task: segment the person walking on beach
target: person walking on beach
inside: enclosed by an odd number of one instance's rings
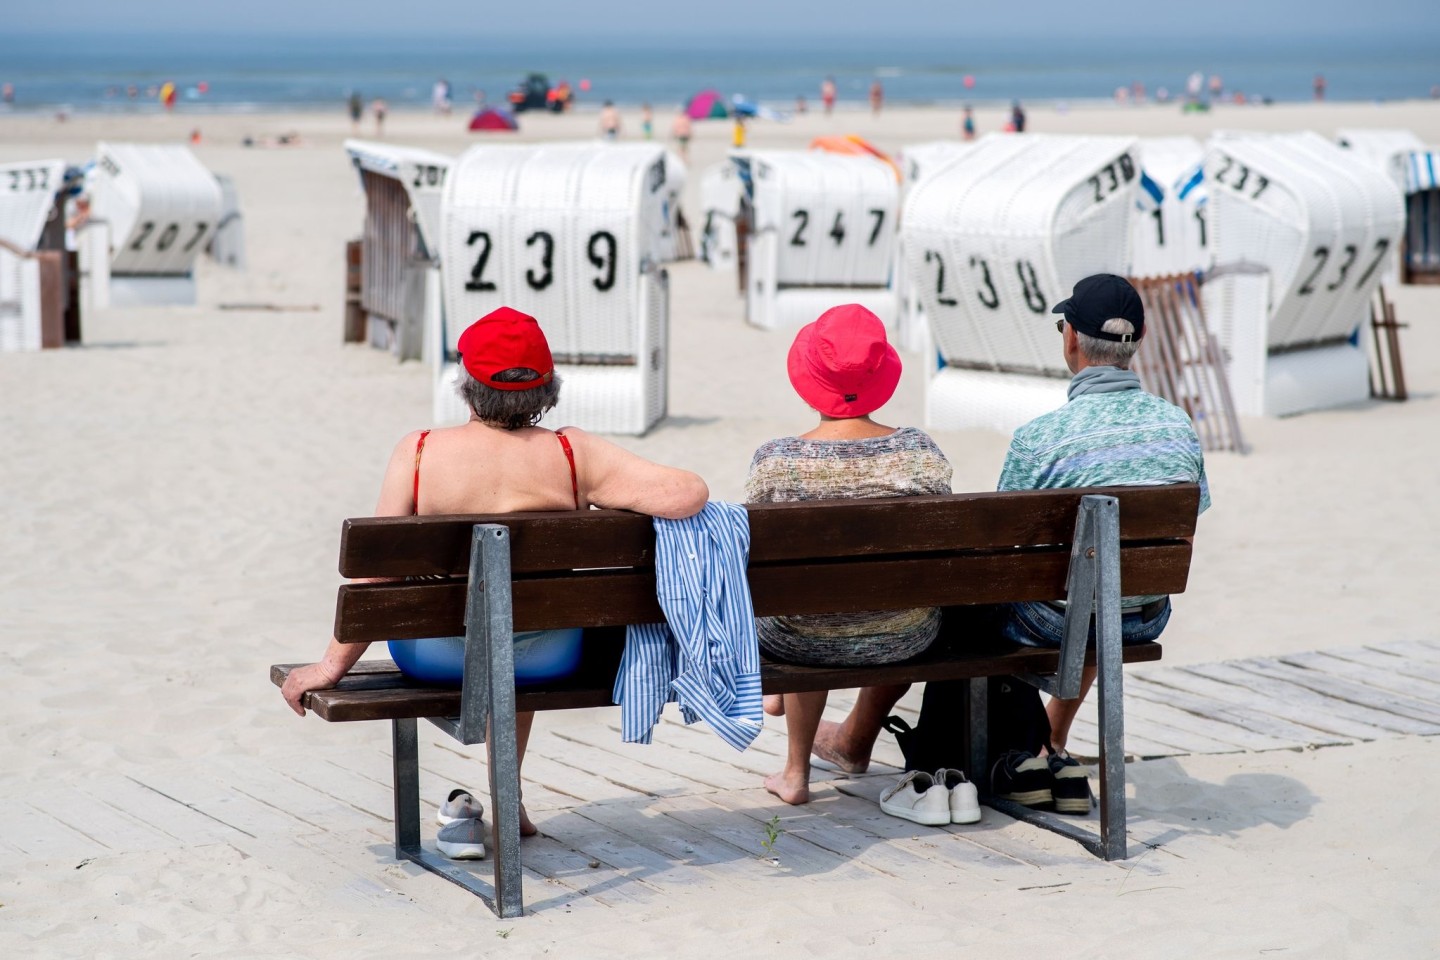
[[[600,132],[606,141],[615,141],[618,137],[621,127],[621,118],[618,110],[612,101],[606,99],[600,113],[599,124]]]
[[[832,114],[835,105],[837,92],[836,84],[832,76],[827,76],[821,84],[821,98],[825,115],[828,117]]]
[[[883,87],[880,80],[877,78],[872,81],[869,92],[869,99],[872,111],[872,115],[876,117],[880,116],[883,103],[884,95]]]
[[[688,146],[692,136],[692,121],[682,104],[677,111],[672,121],[671,134],[677,143],[677,151],[682,159],[688,160]]]
[[[641,126],[642,136],[644,140],[649,141],[653,139],[653,112],[650,104],[647,102],[642,104],[641,119]]]
[[[734,115],[732,129],[732,147],[735,149],[743,149],[746,144],[746,117],[737,111]]]
[[[963,115],[961,127],[962,137],[964,141],[974,141],[976,134],[976,129],[972,106],[966,105],[963,111]]]
[[[1136,290],[1122,277],[1102,274],[1079,280],[1070,297],[1054,307],[1064,360],[1071,373],[1067,404],[1016,429],[997,486],[1001,491],[1196,482],[1200,487],[1199,511],[1211,506],[1202,448],[1189,417],[1183,410],[1143,390],[1137,375],[1128,368],[1145,332],[1144,306]],[[1060,812],[1087,814],[1091,808],[1089,786],[1083,769],[1065,750],[1071,726],[1095,677],[1095,667],[1086,666],[1079,699],[1051,699],[1044,709],[1049,728],[1048,740],[1035,750],[1011,750],[999,757],[990,773],[993,793],[1035,806],[1053,803]],[[863,689],[847,718],[842,723],[822,722],[817,729],[813,753],[850,773],[864,772],[885,718],[909,685]],[[1064,606],[1042,601],[1001,605],[996,630],[1008,641],[1023,646],[1058,648],[1064,636]],[[1126,644],[1155,640],[1165,628],[1171,613],[1168,596],[1122,597],[1121,635]],[[957,684],[927,684],[926,698],[960,696]],[[1038,709],[1039,692],[1022,684],[1024,693]]]
[[[1015,99],[1012,103],[1011,117],[1010,123],[1012,131],[1016,133],[1025,133],[1026,115],[1019,101]]]
[[[1314,99],[1319,102],[1324,100],[1327,86],[1326,79],[1322,73],[1317,73],[1314,78],[1313,85]]]
[[[360,132],[360,124],[363,113],[363,101],[361,95],[358,91],[352,91],[348,100],[348,110],[352,125],[352,133],[357,134]]]
[[[371,102],[371,109],[374,117],[375,127],[375,132],[377,137],[383,137],[384,126],[387,110],[387,106],[386,101],[382,98],[377,98]]]

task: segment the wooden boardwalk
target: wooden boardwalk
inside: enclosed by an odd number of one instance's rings
[[[1092,858],[1072,843],[988,810],[979,825],[931,829],[883,816],[874,799],[899,771],[900,756],[890,737],[883,737],[870,773],[854,778],[817,771],[814,803],[789,808],[762,791],[760,778],[783,765],[783,723],[771,723],[750,750],[737,754],[700,724],[686,728],[669,711],[651,746],[621,744],[618,710],[556,712],[540,718],[525,770],[525,800],[543,834],[523,843],[528,905],[595,909],[632,902],[656,902],[664,888],[742,885],[772,872],[827,883],[877,875],[943,882],[957,871],[1041,886],[1125,871],[1160,872],[1164,863],[1149,856],[1111,865]],[[0,852],[13,863],[35,860],[87,861],[104,856],[219,845],[269,862],[322,899],[395,907],[396,886],[419,871],[392,861],[389,725],[310,723],[262,756],[210,757],[199,763],[172,762],[65,781],[12,778],[0,790]],[[1135,758],[1294,749],[1440,732],[1440,642],[1407,642],[1184,667],[1146,666],[1126,673],[1127,749]],[[466,748],[421,724],[421,784],[424,813],[454,785],[484,788],[483,748]],[[1129,822],[1132,846],[1161,850],[1174,828],[1136,815]],[[1093,713],[1077,727],[1076,753],[1093,752]],[[832,696],[833,717],[851,705],[848,693]],[[913,715],[919,701],[913,690],[899,708]],[[772,822],[780,838],[768,850],[763,843]],[[1049,868],[1064,865],[1063,882]]]

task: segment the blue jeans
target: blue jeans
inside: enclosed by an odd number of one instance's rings
[[[1061,645],[1064,634],[1065,610],[1041,602],[1009,603],[1001,628],[1001,634],[1009,641],[1023,646],[1057,648]],[[1165,598],[1160,604],[1160,610],[1147,620],[1141,611],[1121,615],[1122,643],[1126,645],[1152,641],[1160,635],[1170,618],[1171,608],[1169,599]],[[1095,644],[1095,625],[1092,617],[1089,630],[1089,644]]]

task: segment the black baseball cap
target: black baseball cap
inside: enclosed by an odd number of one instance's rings
[[[1124,278],[1110,274],[1099,274],[1082,279],[1074,285],[1072,296],[1053,307],[1052,312],[1064,315],[1065,321],[1078,331],[1096,338],[1116,342],[1131,342],[1140,340],[1144,333],[1144,307],[1140,297],[1132,285]],[[1103,326],[1108,320],[1117,318],[1129,321],[1134,327],[1134,334],[1116,334],[1103,331]]]

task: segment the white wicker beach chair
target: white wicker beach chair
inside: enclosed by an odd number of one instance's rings
[[[1140,179],[1132,223],[1132,249],[1131,276],[1164,276],[1189,273],[1205,269],[1209,261],[1206,215],[1207,195],[1203,177],[1204,148],[1199,141],[1189,137],[1142,138],[1138,145]]]
[[[828,307],[847,302],[861,302],[892,327],[897,317],[897,299],[893,284],[896,226],[900,191],[892,167],[874,158],[812,151],[741,151],[732,155],[752,208],[753,222],[747,249],[746,305],[748,322],[764,328],[795,328],[811,321]]]
[[[372,346],[393,352],[398,359],[424,359],[436,364],[443,358],[440,349],[442,318],[440,290],[440,213],[442,192],[454,158],[420,148],[348,139],[344,145],[359,176],[366,199],[366,219],[362,236],[361,305],[367,316],[367,339]]]
[[[642,434],[665,415],[668,356],[668,284],[660,264],[671,241],[670,162],[663,147],[587,143],[475,146],[459,158],[446,187],[441,217],[447,363],[451,363],[459,334],[470,321],[504,304],[536,316],[545,330],[564,386],[559,406],[546,418],[546,425],[570,424],[598,432]],[[436,422],[453,422],[466,416],[452,389],[454,370],[438,370],[435,403]]]
[[[1215,268],[1213,281],[1206,283],[1207,317],[1237,369],[1264,370],[1263,380],[1231,377],[1236,406],[1240,413],[1282,415],[1359,401],[1368,396],[1368,364],[1364,346],[1355,342],[1355,333],[1368,315],[1368,304],[1380,282],[1386,258],[1401,241],[1404,210],[1399,189],[1386,175],[1314,133],[1264,135],[1221,133],[1209,142],[1205,165]],[[1264,314],[1226,312],[1254,295],[1239,296],[1226,289],[1250,274],[1232,272],[1240,264],[1258,265],[1268,271],[1268,300]],[[1263,351],[1262,359],[1245,355],[1250,350]],[[1262,332],[1245,328],[1263,323]]]
[[[977,427],[1007,431],[1064,402],[1067,373],[1049,312],[1081,278],[1099,272],[1124,273],[1130,262],[1130,223],[1138,174],[1134,141],[1126,138],[991,134],[941,170],[922,179],[908,194],[903,218],[902,239],[908,276],[917,291],[941,363],[927,385],[926,425],[942,429]]]
[[[904,146],[896,158],[904,175],[902,191],[906,195],[923,178],[939,171],[974,147],[974,142],[954,141],[934,141]],[[910,282],[908,273],[900,266],[904,257],[902,247],[904,238],[903,231],[897,242],[897,268],[893,277],[901,312],[899,342],[904,349],[912,351],[928,350],[930,339],[927,322],[917,290]]]
[[[742,189],[736,166],[729,159],[705,169],[700,180],[701,214],[698,226],[699,236],[698,246],[700,259],[714,269],[734,270],[737,265],[737,243],[735,222],[740,212]]]
[[[65,166],[63,161],[53,159],[0,164],[0,239],[21,253],[0,246],[0,352],[40,350],[41,343],[40,267],[38,263],[21,255],[35,251],[48,219],[56,207],[56,195],[62,185]]]
[[[1406,195],[1407,223],[1404,255],[1407,278],[1412,282],[1440,283],[1440,151],[1424,149],[1411,151],[1396,158],[1396,164],[1403,172],[1403,188]]]
[[[214,175],[184,145],[98,144],[96,165],[90,175],[93,221],[107,232],[110,246],[108,302],[118,305],[193,304],[196,297],[193,270],[222,217],[224,204],[220,186]]]

